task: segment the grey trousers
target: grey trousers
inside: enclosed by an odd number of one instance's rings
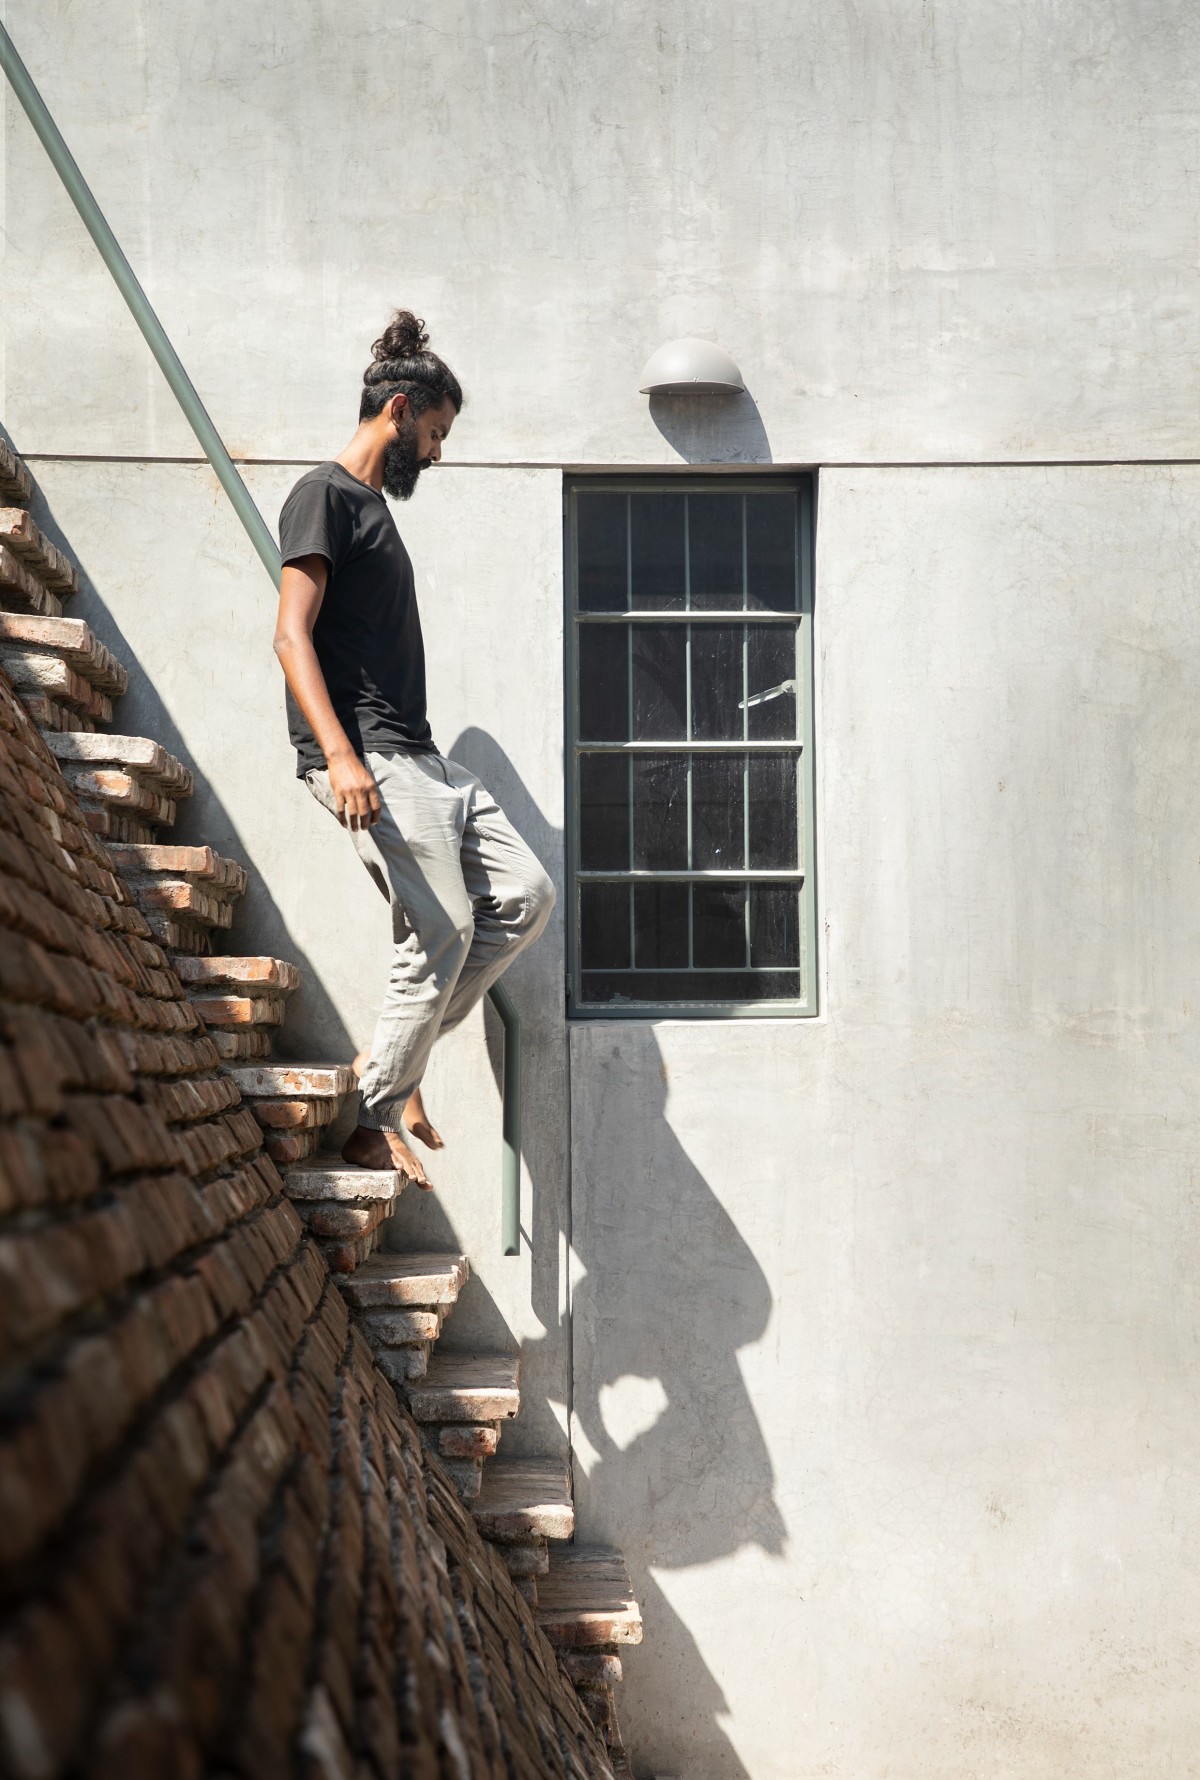
[[[461,766],[436,754],[398,752],[365,756],[382,794],[382,816],[376,827],[348,833],[374,881],[391,904],[394,947],[389,980],[361,1090],[360,1125],[374,1129],[403,1133],[402,1114],[409,1096],[422,1081],[436,1037],[457,1025],[515,958],[543,931],[556,895],[547,874],[480,781]],[[305,780],[318,802],[337,815],[326,769],[309,771]]]

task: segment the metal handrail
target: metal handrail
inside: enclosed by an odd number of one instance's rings
[[[277,588],[282,567],[278,546],[127,259],[4,26],[0,20],[0,65],[103,259],[237,515]],[[519,1254],[521,1123],[521,1021],[508,993],[498,983],[488,993],[505,1031],[502,1085],[503,1131],[501,1236],[504,1255]]]

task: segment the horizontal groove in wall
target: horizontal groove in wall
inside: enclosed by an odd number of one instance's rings
[[[560,460],[485,460],[457,459],[438,465],[439,471],[459,469],[537,469],[575,475],[727,473],[745,475],[793,474],[802,470],[868,469],[1016,469],[1074,467],[1184,467],[1200,464],[1200,457],[1114,457],[1091,458],[934,459],[854,460],[823,459],[768,462],[747,460],[713,463],[669,463],[579,462]],[[18,451],[24,462],[122,463],[208,466],[204,455],[116,454]],[[235,464],[268,467],[312,467],[329,459],[314,457],[265,457],[232,455]]]

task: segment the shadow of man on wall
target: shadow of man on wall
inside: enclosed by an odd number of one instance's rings
[[[763,1270],[717,1195],[684,1150],[669,1120],[669,1076],[652,1022],[581,1022],[570,1035],[571,1128],[570,1236],[576,1278],[569,1309],[573,1385],[572,1432],[578,1535],[583,1542],[611,1541],[623,1550],[646,1624],[644,1645],[628,1660],[619,1708],[629,1745],[647,1768],[740,1780],[748,1774],[719,1721],[728,1704],[691,1631],[672,1607],[652,1572],[694,1570],[752,1546],[779,1557],[787,1544],[769,1453],[739,1367],[737,1351],[763,1338],[772,1305]],[[546,819],[501,746],[483,730],[468,729],[456,739],[451,755],[483,779],[543,861],[562,860],[562,832]],[[539,1245],[558,1250],[558,1232],[544,1227],[537,1208],[558,1198],[540,1188],[534,1171],[531,1227],[537,1282]],[[537,1308],[554,1339],[557,1295],[542,1290]],[[710,1617],[719,1623],[722,1602],[714,1598]]]

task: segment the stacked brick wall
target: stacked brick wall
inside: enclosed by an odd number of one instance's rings
[[[393,1776],[611,1776],[606,1752],[499,1555],[486,1544],[377,1365],[298,1217],[201,1020],[31,719],[0,673],[0,1773],[28,1780],[84,1775],[113,1780],[204,1775],[386,1780]]]

